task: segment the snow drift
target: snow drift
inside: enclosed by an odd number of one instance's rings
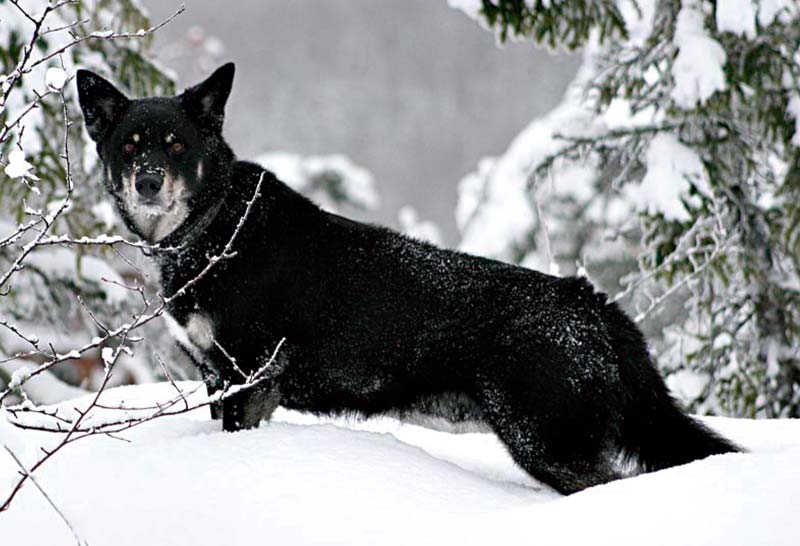
[[[159,419],[125,433],[128,442],[106,437],[92,437],[67,447],[37,472],[38,481],[84,539],[91,545],[194,544],[495,544],[565,544],[796,545],[796,510],[800,502],[800,420],[707,419],[708,425],[753,451],[713,457],[691,464],[604,485],[564,498],[518,470],[493,434],[450,434],[401,423],[389,418],[357,422],[345,419],[323,419],[279,409],[275,419],[256,430],[225,434],[203,409],[187,414]],[[70,530],[29,482],[6,513],[0,514],[2,543],[50,546],[74,543]],[[39,447],[56,444],[54,435],[20,430],[1,419],[0,440],[28,465],[39,457]],[[116,388],[105,393],[103,402],[142,405],[174,396],[171,384]],[[0,493],[4,496],[16,480],[17,465],[3,449],[0,453]],[[181,388],[192,390],[197,384],[182,383]]]

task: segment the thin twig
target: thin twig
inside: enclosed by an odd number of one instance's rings
[[[80,537],[72,524],[62,511],[58,507],[42,487],[38,480],[34,478],[32,472],[28,470],[17,456],[7,445],[3,444],[5,449],[14,460],[20,468],[24,475],[28,476],[31,481],[54,510],[64,522],[70,530],[78,545],[84,545],[88,542],[83,541]]]

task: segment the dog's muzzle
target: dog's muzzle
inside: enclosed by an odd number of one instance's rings
[[[163,185],[163,178],[154,174],[148,173],[138,174],[135,181],[135,188],[138,195],[146,201],[151,201],[158,195]]]

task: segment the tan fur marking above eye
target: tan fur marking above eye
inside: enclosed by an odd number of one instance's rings
[[[165,143],[170,144],[175,140],[175,135],[172,133],[170,133],[166,135],[165,139]]]
[[[132,139],[134,143],[138,143],[141,139],[140,135],[138,133],[134,133],[132,136]]]

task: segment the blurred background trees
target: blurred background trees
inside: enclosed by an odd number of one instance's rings
[[[453,215],[457,197],[454,183],[484,155],[500,153],[527,120],[543,115],[558,104],[581,59],[579,55],[544,50],[529,42],[509,43],[498,49],[491,33],[480,31],[472,21],[452,10],[443,0],[235,0],[235,9],[220,9],[218,0],[186,0],[187,11],[155,36],[155,51],[161,61],[175,70],[180,87],[197,81],[220,63],[235,60],[238,70],[227,110],[226,137],[241,158],[254,158],[268,151],[284,151],[307,157],[341,153],[373,173],[381,194],[380,206],[368,212],[352,211],[354,218],[400,227],[397,211],[410,204],[424,217],[436,221],[447,244],[455,245],[459,238]],[[157,21],[173,12],[180,0],[141,0]]]
[[[656,341],[654,348],[674,390],[696,411],[751,416],[800,416],[800,278],[798,274],[798,194],[800,122],[800,7],[792,1],[661,0],[564,2],[485,0],[454,2],[502,40],[527,40],[584,49],[584,60],[571,90],[557,109],[528,126],[502,157],[483,160],[477,171],[462,180],[458,214],[464,248],[558,272],[588,274],[604,289],[617,294]]]

